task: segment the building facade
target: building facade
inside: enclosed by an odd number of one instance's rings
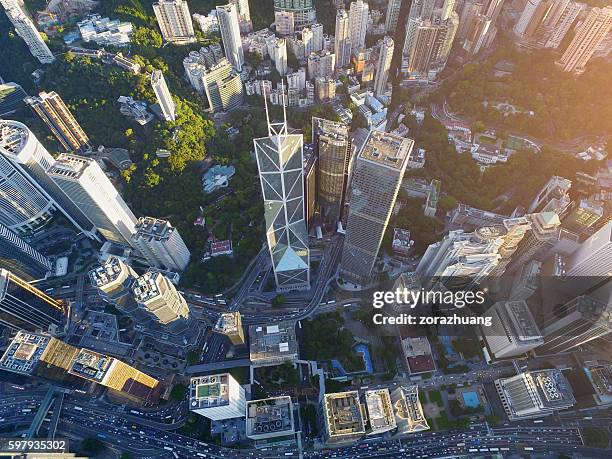
[[[136,232],[132,238],[132,245],[137,248],[140,253],[146,260],[150,266],[164,269],[175,272],[180,272],[184,271],[189,263],[191,255],[179,233],[168,221],[149,217],[141,217],[136,224]]]
[[[241,72],[244,64],[244,54],[240,32],[240,28],[237,9],[233,3],[228,5],[218,6],[216,8],[222,40],[226,56],[229,61],[237,72]]]
[[[186,0],[161,0],[153,4],[153,9],[159,25],[164,40],[168,42],[179,44],[191,43],[196,41],[194,29],[189,10],[188,4]]]
[[[23,280],[28,281],[43,279],[51,272],[53,266],[50,260],[39,252],[0,222],[0,265],[10,271]]]
[[[176,121],[176,108],[170,92],[167,86],[163,73],[159,70],[154,70],[151,74],[151,84],[156,95],[158,103],[160,107],[163,118],[167,121]]]
[[[1,0],[0,2],[3,6],[7,16],[15,28],[16,33],[23,39],[32,55],[42,64],[48,64],[53,62],[55,58],[40,34],[31,18],[27,14],[22,2],[15,0]]]

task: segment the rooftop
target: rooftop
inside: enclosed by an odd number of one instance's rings
[[[230,397],[230,379],[234,378],[228,373],[191,378],[189,398],[189,407],[191,410],[228,405]]]
[[[70,373],[98,383],[102,383],[102,381],[109,370],[113,360],[113,358],[87,349],[80,349],[73,361],[69,371]]]
[[[169,221],[155,218],[153,217],[140,217],[136,225],[136,237],[146,238],[150,241],[160,241],[167,240],[175,230],[172,226]]]
[[[360,158],[391,168],[401,170],[408,159],[409,154],[413,141],[402,137],[387,133],[376,131],[371,131],[369,136],[359,155]]]
[[[295,331],[295,323],[292,321],[285,321],[266,326],[260,325],[251,325],[249,329],[250,343],[250,358],[253,363],[279,362],[285,360],[292,360],[297,357],[298,347]]]
[[[252,438],[286,436],[294,433],[295,429],[293,415],[293,405],[290,396],[277,397],[250,401],[246,403],[246,435]]]
[[[234,334],[238,332],[240,327],[241,320],[239,310],[234,312],[221,313],[220,316],[215,325],[215,330],[221,332],[225,334]]]
[[[163,293],[160,288],[158,280],[162,274],[152,271],[148,271],[137,279],[133,287],[134,298],[138,302],[145,302],[151,299],[159,296]]]
[[[507,301],[503,306],[509,318],[517,338],[521,341],[541,340],[542,336],[540,331],[530,310],[525,301]]]
[[[426,430],[430,428],[424,415],[421,404],[418,397],[418,385],[411,386],[401,386],[394,390],[392,394],[392,401],[394,405],[394,409],[399,433],[408,433]]]
[[[25,125],[15,121],[10,121],[0,120],[0,151],[4,154],[8,154],[17,156],[23,149],[29,137],[29,131]]]
[[[48,174],[51,176],[74,179],[79,180],[91,163],[95,162],[94,160],[80,156],[69,154],[60,154],[53,166],[48,170]]]
[[[8,346],[0,361],[0,369],[2,369],[18,373],[27,374],[31,374],[34,370],[49,342],[51,338],[47,336],[19,331]]]
[[[384,389],[370,390],[365,392],[365,399],[367,408],[370,427],[373,433],[383,432],[392,429],[396,427],[396,423],[393,411],[389,390],[386,388]]]
[[[97,267],[89,272],[90,281],[93,286],[100,288],[112,283],[124,274],[124,265],[116,256],[109,256],[103,265]]]
[[[357,435],[365,433],[365,423],[359,400],[359,396],[357,391],[351,391],[347,392],[324,394],[324,414],[330,437],[349,435]]]

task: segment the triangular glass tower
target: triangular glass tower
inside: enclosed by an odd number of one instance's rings
[[[310,276],[308,238],[304,207],[303,162],[303,135],[288,134],[285,107],[283,98],[284,122],[276,123],[270,122],[266,100],[266,114],[268,125],[268,136],[254,139],[254,143],[264,203],[267,240],[276,280],[277,291],[304,290],[310,288]]]

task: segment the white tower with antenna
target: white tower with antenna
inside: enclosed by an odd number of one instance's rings
[[[268,136],[254,139],[254,143],[263,197],[267,240],[278,292],[310,289],[310,275],[308,237],[305,219],[303,173],[303,136],[299,134],[288,134],[284,83],[281,88],[283,95],[283,122],[271,122],[266,99],[265,108],[268,127]]]

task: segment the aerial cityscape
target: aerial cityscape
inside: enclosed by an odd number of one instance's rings
[[[198,459],[455,458],[612,458],[612,158],[612,1],[603,0],[0,0],[0,458]]]

